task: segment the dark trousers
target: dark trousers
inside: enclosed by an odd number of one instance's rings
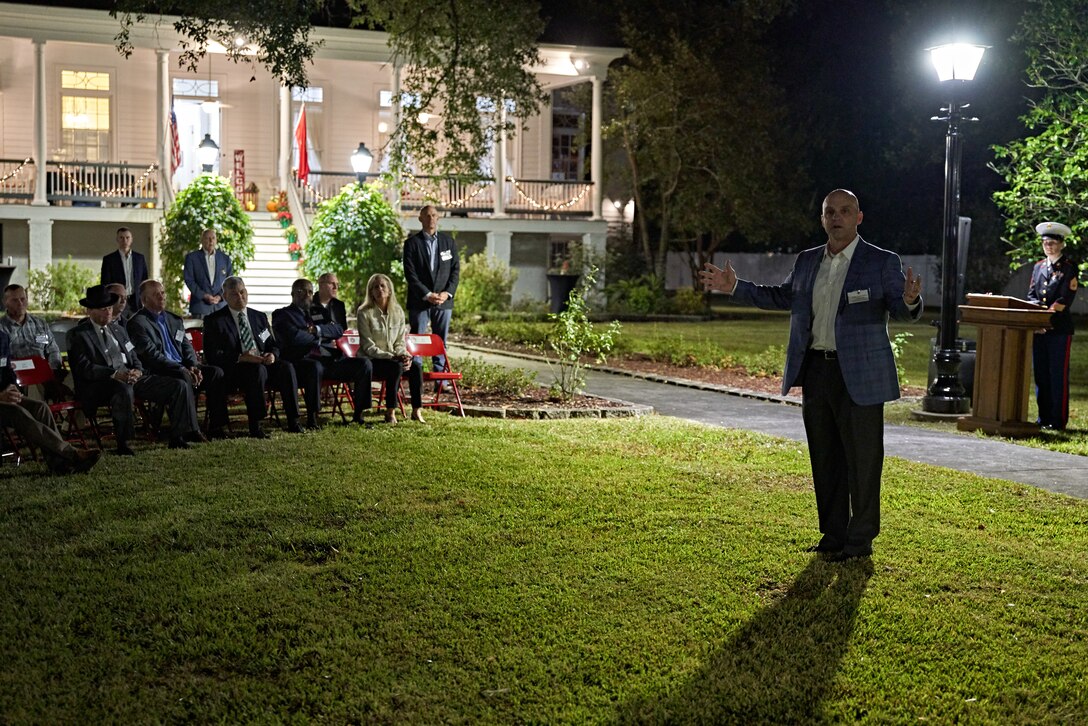
[[[240,391],[244,396],[250,430],[255,430],[267,413],[266,391],[270,380],[281,397],[288,426],[298,422],[299,412],[297,396],[298,386],[294,367],[288,362],[280,360],[270,365],[251,363],[237,363],[232,367],[224,369],[224,391]]]
[[[408,310],[410,333],[415,334],[428,332],[428,323],[430,327],[429,333],[438,335],[445,345],[453,310],[447,310],[432,306],[422,310]],[[433,356],[432,361],[432,371],[446,371],[445,356]],[[413,359],[417,362],[422,362],[418,356]]]
[[[228,418],[227,395],[224,372],[220,367],[199,364],[202,380],[199,387],[194,387],[194,396],[200,392],[205,393],[209,417],[209,429],[218,429],[226,426]],[[187,369],[181,368],[162,370],[161,375],[177,378],[186,382],[192,387],[193,380]]]
[[[0,403],[0,425],[12,428],[27,443],[41,450],[47,465],[52,471],[58,469],[64,461],[74,459],[76,455],[75,449],[63,439],[58,430],[48,405],[40,401],[24,397],[19,404],[7,403]]]
[[[408,378],[412,409],[419,409],[422,405],[421,393],[422,389],[422,368],[418,359],[414,359],[408,371],[404,371],[400,361],[395,359],[372,359],[374,379],[385,382],[386,409],[392,409],[398,406],[397,394],[402,376]]]
[[[181,438],[190,433],[199,430],[192,387],[180,379],[152,374],[145,374],[134,384],[126,384],[111,378],[86,387],[78,393],[86,414],[92,415],[99,406],[109,405],[117,439],[121,444],[133,438],[135,430],[133,409],[136,397],[162,405],[169,415],[171,425],[170,438]]]
[[[1069,411],[1069,366],[1072,334],[1065,334],[1048,333],[1035,335],[1033,341],[1033,367],[1038,407],[1038,424],[1061,430],[1067,426]]]
[[[300,384],[304,391],[308,417],[312,419],[316,417],[320,409],[320,386],[323,379],[347,383],[352,386],[352,395],[357,413],[371,407],[371,391],[372,369],[370,360],[366,358],[356,358],[342,357],[335,359],[331,357],[300,359],[294,363]]]
[[[806,358],[803,376],[803,417],[809,447],[820,529],[824,536],[822,544],[832,547],[843,547],[846,553],[869,554],[873,540],[879,532],[880,516],[880,489],[883,460],[883,404],[860,406],[854,403],[847,392],[838,362],[811,351]]]

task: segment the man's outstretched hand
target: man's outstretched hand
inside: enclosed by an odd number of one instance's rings
[[[719,268],[708,262],[698,274],[705,291],[718,291],[730,295],[734,292],[737,282],[737,276],[728,259],[724,268]]]

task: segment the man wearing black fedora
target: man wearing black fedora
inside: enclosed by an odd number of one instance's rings
[[[112,307],[120,297],[101,284],[87,289],[86,297],[79,302],[87,310],[87,317],[71,330],[67,335],[69,363],[72,370],[76,396],[89,416],[99,407],[109,404],[117,439],[117,454],[134,455],[129,443],[134,435],[133,405],[136,397],[163,405],[170,418],[169,447],[174,448],[189,448],[188,441],[204,440],[199,429],[192,387],[180,379],[145,373],[134,346],[123,326],[114,322]]]

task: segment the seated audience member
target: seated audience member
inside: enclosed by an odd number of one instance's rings
[[[272,321],[276,336],[282,347],[284,357],[293,364],[305,394],[309,427],[317,427],[320,404],[320,385],[323,378],[352,384],[352,394],[355,407],[353,418],[354,423],[362,423],[363,412],[371,406],[371,383],[372,371],[370,361],[365,358],[345,357],[334,342],[343,335],[344,329],[335,322],[318,323],[312,319],[310,310],[313,299],[313,285],[308,279],[298,279],[291,285],[292,305],[273,311]]]
[[[368,280],[365,303],[357,310],[357,321],[360,338],[359,355],[365,355],[370,359],[375,377],[386,382],[386,401],[385,422],[396,424],[397,395],[402,374],[407,373],[409,384],[412,410],[411,419],[423,423],[421,409],[422,369],[419,360],[414,360],[408,353],[405,343],[408,325],[404,311],[397,302],[392,282],[385,274],[375,274]]]
[[[298,433],[305,432],[299,423],[299,410],[297,396],[298,385],[294,367],[287,361],[282,359],[265,314],[248,307],[248,294],[243,279],[235,276],[226,279],[222,285],[226,306],[204,317],[204,349],[206,362],[223,370],[226,391],[240,390],[244,395],[249,425],[249,436],[256,438],[268,438],[260,423],[267,415],[266,387],[270,376],[281,396],[289,432]]]
[[[337,275],[333,273],[324,273],[318,279],[318,289],[314,296],[311,313],[314,322],[320,324],[331,322],[335,323],[344,329],[348,328],[345,303],[338,299],[339,283]]]
[[[118,301],[112,307],[113,321],[124,327],[134,313],[134,308],[128,304],[125,295],[124,286],[118,283],[113,283],[106,286],[107,292],[114,293],[119,296]],[[137,307],[139,304],[139,294],[138,290],[135,296],[137,300]]]
[[[223,371],[218,367],[201,364],[191,342],[186,335],[183,318],[165,309],[166,295],[162,283],[156,280],[147,280],[140,286],[141,308],[129,321],[126,327],[143,367],[151,373],[180,379],[189,384],[195,392],[202,391],[206,392],[209,415],[209,432],[222,437],[227,421],[227,401],[223,381]]]
[[[87,317],[68,333],[68,353],[77,397],[90,417],[100,405],[109,405],[117,439],[117,454],[134,456],[130,443],[135,431],[133,406],[136,397],[163,405],[170,417],[169,448],[189,448],[187,441],[199,441],[204,439],[199,429],[192,387],[178,379],[144,372],[135,348],[125,329],[113,319],[113,311],[120,295],[107,291],[106,286],[99,285],[87,289],[86,297],[79,302],[87,310]]]
[[[48,324],[42,319],[28,313],[28,299],[26,290],[21,285],[11,284],[4,290],[3,299],[6,315],[0,319],[0,327],[9,334],[11,358],[28,358],[36,355],[47,359],[55,377],[53,385],[44,392],[49,400],[59,400],[63,398],[63,389],[60,384],[68,374],[64,368],[60,349]]]
[[[101,451],[75,448],[62,438],[48,405],[40,401],[24,397],[16,384],[15,374],[11,364],[10,339],[6,331],[0,329],[0,424],[12,429],[29,444],[41,450],[47,467],[53,474],[64,474],[89,471],[101,457]]]

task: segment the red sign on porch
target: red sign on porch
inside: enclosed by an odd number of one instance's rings
[[[237,196],[240,200],[245,189],[245,171],[244,150],[240,149],[236,149],[233,153],[233,171],[232,176],[234,189]]]

